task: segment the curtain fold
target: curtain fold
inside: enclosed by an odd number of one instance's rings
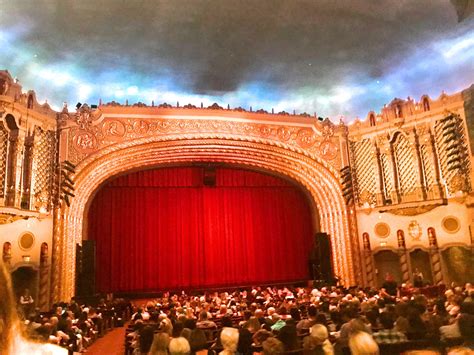
[[[302,191],[285,180],[252,171],[227,168],[216,168],[216,187],[203,186],[204,169],[200,167],[174,167],[142,171],[119,177],[105,185],[96,195],[89,210],[88,223],[88,238],[96,241],[96,283],[98,292],[128,292],[151,291],[167,289],[226,286],[302,280],[308,278],[308,258],[312,243],[313,232],[309,204]]]

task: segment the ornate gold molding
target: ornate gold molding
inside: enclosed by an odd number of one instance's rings
[[[12,223],[19,220],[23,219],[27,219],[29,217],[25,217],[20,215],[16,215],[10,214],[0,213],[0,225],[3,224],[7,224]]]
[[[92,111],[86,107],[81,109],[73,116],[66,114],[62,115],[62,120],[68,129],[68,160],[74,163],[78,163],[90,155],[108,146],[118,143],[140,138],[188,134],[211,134],[215,137],[226,135],[238,136],[244,140],[250,137],[270,140],[303,149],[317,157],[327,161],[338,170],[340,165],[339,136],[335,134],[338,130],[329,120],[319,123],[306,119],[305,125],[282,121],[280,124],[274,121],[262,123],[258,121],[242,120],[226,117],[225,119],[209,117],[202,117],[190,118],[182,112],[178,115],[169,116],[163,115],[149,115],[139,118],[123,117],[123,114],[102,113],[100,110]],[[263,114],[261,120],[265,121],[268,117]],[[132,110],[130,116],[136,116]]]

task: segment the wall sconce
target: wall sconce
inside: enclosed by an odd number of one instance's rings
[[[25,263],[29,263],[31,259],[31,256],[29,255],[24,255],[23,254],[22,259]]]
[[[383,247],[384,247],[388,244],[386,242],[382,241],[381,243],[380,241],[380,246]]]

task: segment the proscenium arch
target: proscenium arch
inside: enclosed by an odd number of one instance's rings
[[[85,211],[96,190],[110,177],[135,169],[173,164],[200,162],[213,162],[233,164],[261,169],[289,177],[306,188],[317,207],[321,231],[330,234],[335,275],[346,285],[353,285],[355,281],[353,266],[347,210],[336,174],[327,164],[307,155],[303,151],[280,144],[244,140],[240,137],[188,137],[182,135],[176,136],[143,138],[110,146],[88,157],[77,166],[77,173],[74,179],[76,188],[74,197],[69,208],[63,206],[62,211],[58,211],[56,227],[54,232],[55,250],[57,254],[53,272],[52,289],[54,297],[53,301],[66,300],[74,296],[75,264],[75,243],[81,243],[84,229],[83,222]]]

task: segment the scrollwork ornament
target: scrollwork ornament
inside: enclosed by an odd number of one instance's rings
[[[92,112],[92,111],[87,104],[83,104],[77,111],[75,115],[75,120],[77,125],[83,130],[89,130],[92,125],[94,118]]]
[[[334,134],[334,130],[333,125],[329,119],[327,119],[323,121],[322,126],[322,133],[323,137],[327,139],[333,136]]]
[[[98,144],[97,140],[95,136],[92,132],[84,130],[77,130],[73,136],[73,140],[75,148],[82,153],[90,153],[96,150],[98,146]]]
[[[466,185],[467,185],[465,177],[464,177],[460,175],[454,175],[450,181],[449,184],[451,192],[452,191],[456,192],[463,191],[463,192],[466,191]]]
[[[297,138],[297,143],[303,148],[308,148],[312,147],[315,143],[316,142],[316,138],[312,130],[308,129],[302,129],[298,131]]]

